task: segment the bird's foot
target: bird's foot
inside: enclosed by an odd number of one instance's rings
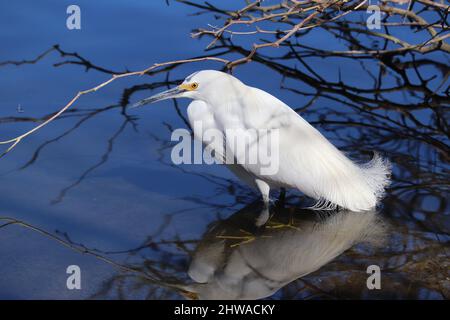
[[[257,238],[254,235],[242,236],[220,235],[222,236],[216,236],[217,238],[227,240],[236,241],[236,243],[232,243],[230,246],[231,248],[235,247],[252,242]]]
[[[300,228],[296,227],[294,223],[294,219],[292,215],[289,219],[290,220],[286,223],[281,223],[283,222],[269,220],[266,226],[264,226],[268,229],[275,229],[288,228],[300,231]]]
[[[232,243],[230,246],[231,248],[250,243],[257,239],[257,236],[245,230],[241,229],[238,231],[243,234],[241,235],[217,235],[216,238],[222,239],[226,240],[237,241],[236,243]],[[260,236],[263,237],[267,237],[265,236]]]

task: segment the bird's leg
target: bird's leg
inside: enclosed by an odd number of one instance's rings
[[[270,214],[269,207],[264,204],[264,208],[263,209],[260,213],[258,217],[256,219],[255,224],[257,227],[261,227],[262,226],[269,220],[270,216]]]
[[[269,222],[266,226],[266,229],[274,229],[287,228],[294,229],[298,231],[300,231],[300,228],[295,225],[294,216],[291,214],[287,223],[279,222],[281,221],[275,221],[277,222],[270,220]]]
[[[285,203],[286,195],[286,189],[282,187],[280,189],[279,198],[278,196],[277,206],[283,208]]]
[[[270,191],[270,187],[267,183],[262,180],[256,178],[255,182],[257,186],[259,191],[261,192],[263,203],[263,209],[257,218],[255,224],[258,228],[262,226],[269,220],[270,216],[270,209],[269,211],[270,204],[270,200],[269,195]]]

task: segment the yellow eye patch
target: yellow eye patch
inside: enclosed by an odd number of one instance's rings
[[[181,84],[179,87],[180,87],[180,88],[188,91],[192,91],[197,89],[198,87],[198,83],[194,82],[192,83]]]

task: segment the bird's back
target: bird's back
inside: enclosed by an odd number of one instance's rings
[[[279,168],[278,173],[262,177],[276,185],[295,187],[306,194],[318,200],[317,207],[322,208],[340,206],[355,211],[368,210],[376,206],[378,200],[382,195],[387,184],[390,171],[389,163],[376,155],[369,163],[361,165],[356,164],[348,158],[330,142],[317,130],[287,105],[268,93],[256,88],[251,88],[249,95],[243,101],[246,122],[261,129],[277,129],[279,133]]]

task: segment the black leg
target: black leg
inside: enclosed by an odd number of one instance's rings
[[[283,207],[285,202],[286,194],[286,189],[284,188],[280,188],[280,192],[279,194],[278,201],[277,205]]]

